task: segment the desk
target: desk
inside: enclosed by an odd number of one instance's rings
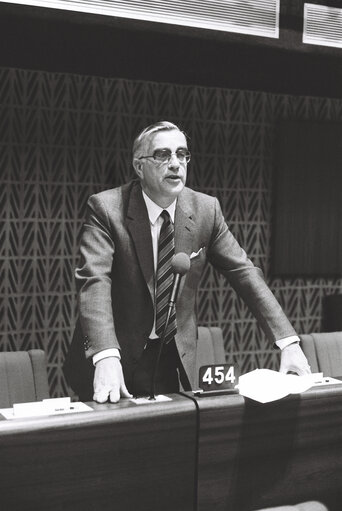
[[[329,511],[340,511],[342,504],[342,385],[316,387],[300,395],[293,395],[276,402],[262,405],[237,395],[203,398],[196,398],[199,414],[198,473],[197,493],[198,511],[207,511],[211,509],[218,511],[249,511],[275,505],[292,504],[307,500],[320,500],[328,506]]]
[[[324,502],[331,511],[340,511],[342,499],[342,386],[315,387],[302,395],[293,395],[277,402],[262,405],[237,395],[194,398],[192,394],[171,395],[172,401],[138,406],[126,400],[116,405],[91,403],[95,411],[72,415],[64,415],[33,419],[0,421],[0,509],[6,511],[207,511],[249,511],[268,506],[288,504],[315,499]]]
[[[131,511],[192,511],[194,506],[194,487],[197,429],[196,407],[193,401],[178,395],[172,395],[173,401],[138,406],[128,401],[123,401],[117,405],[89,403],[96,410],[92,412],[37,418],[0,421],[0,509],[4,511],[104,511],[108,510]]]

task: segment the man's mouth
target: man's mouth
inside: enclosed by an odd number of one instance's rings
[[[166,179],[174,180],[177,181],[175,180],[179,180],[182,178],[178,175],[168,175],[167,177],[166,175]]]

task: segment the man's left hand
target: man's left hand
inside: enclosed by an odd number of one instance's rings
[[[293,343],[282,349],[281,354],[281,360],[279,372],[286,373],[290,371],[294,372],[301,376],[302,375],[310,374],[311,372],[307,359],[304,354],[299,344],[300,343]]]

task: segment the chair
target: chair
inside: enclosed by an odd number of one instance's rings
[[[14,403],[38,401],[50,397],[49,390],[45,353],[43,350],[34,349],[27,351],[5,352],[0,353],[0,408],[12,407]]]
[[[306,502],[294,505],[288,505],[276,507],[267,508],[256,510],[257,511],[328,511],[328,508],[323,504],[319,502],[315,501],[309,501],[307,502]]]
[[[199,326],[198,329],[197,354],[196,359],[196,368],[197,388],[198,386],[198,380],[199,368],[202,366],[216,364],[222,364],[226,363],[223,337],[221,328],[217,327],[209,327]]]
[[[315,333],[303,335],[300,336],[302,349],[308,360],[311,367],[312,372],[323,372],[324,376],[337,377],[342,377],[342,332],[329,332],[327,333]]]

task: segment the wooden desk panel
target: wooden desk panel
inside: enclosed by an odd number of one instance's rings
[[[326,504],[330,511],[340,511],[342,501],[342,386],[316,387],[301,395],[293,395],[277,402],[263,405],[236,395],[196,399],[199,409],[198,494],[198,511],[205,511],[211,509],[218,511],[248,511],[274,505],[294,504],[302,501],[316,499]]]
[[[331,511],[340,511],[342,498],[342,386],[316,388],[301,395],[294,395],[277,402],[263,405],[236,395],[194,399],[190,393],[184,396],[172,395],[174,401],[141,406],[125,401],[117,405],[93,405],[96,411],[82,414],[0,422],[0,509],[6,511],[117,511],[209,511],[249,511],[268,506],[297,503],[301,501],[315,499],[324,502]]]
[[[212,509],[216,511],[227,510],[241,511],[237,508],[234,509],[232,499],[235,493],[235,480],[239,455],[239,444],[242,426],[245,403],[244,398],[238,395],[215,396],[204,398],[197,398],[197,404],[199,408],[199,429],[197,501],[199,511],[207,511]]]
[[[52,416],[48,418],[0,421],[0,509],[7,511],[55,511],[60,510],[81,511],[127,511],[194,511],[194,484],[196,453],[196,407],[190,399],[172,394],[173,401],[138,406],[126,401],[116,405],[90,403],[97,411],[70,415]]]

